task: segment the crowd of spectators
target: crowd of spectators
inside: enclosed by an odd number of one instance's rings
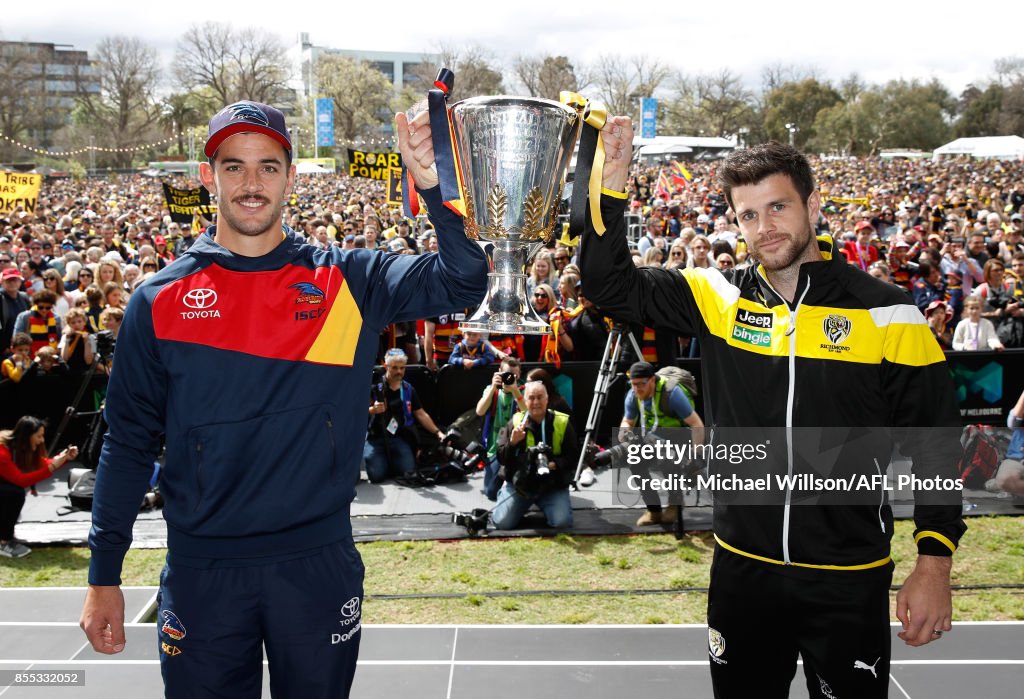
[[[817,233],[833,238],[833,253],[913,296],[941,346],[959,351],[1024,347],[1024,162],[961,160],[812,159],[823,203]],[[160,180],[139,175],[80,180],[46,180],[34,211],[16,210],[0,214],[0,340],[3,380],[17,381],[41,372],[84,373],[93,362],[100,330],[116,335],[126,305],[137,286],[182,255],[210,222],[198,216],[191,224],[173,221],[166,206]],[[573,242],[562,238],[539,251],[525,273],[533,310],[553,328],[548,336],[463,336],[458,327],[475,309],[454,309],[447,315],[394,325],[382,333],[378,360],[382,365],[388,350],[399,349],[408,362],[437,370],[447,364],[468,368],[499,363],[507,356],[525,362],[593,361],[601,358],[612,322],[583,295]],[[717,268],[723,271],[753,263],[715,179],[715,161],[687,163],[687,179],[667,177],[668,165],[637,166],[630,184],[629,229],[636,266]],[[384,182],[338,175],[299,176],[283,214],[286,224],[313,245],[383,250],[395,254],[417,255],[436,250],[437,240],[424,216],[410,222],[397,206],[387,204]],[[645,359],[657,365],[700,353],[696,341],[650,328],[631,328]],[[168,183],[187,190],[196,184],[180,177]],[[487,444],[493,458],[497,430]]]

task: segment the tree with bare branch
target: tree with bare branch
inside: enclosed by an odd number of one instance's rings
[[[0,47],[0,131],[9,138],[18,139],[32,131],[45,129],[47,124],[44,92],[38,88],[40,77],[36,69],[38,62],[26,45],[12,43]],[[14,145],[4,141],[0,146],[0,160],[11,162],[17,154]]]
[[[645,97],[652,97],[672,72],[668,66],[653,58],[641,55],[625,58],[620,56],[602,55],[596,64],[594,80],[596,88],[610,114],[628,115],[639,121],[640,100]]]
[[[265,30],[252,27],[235,29],[229,24],[209,22],[191,26],[179,40],[175,57],[174,75],[185,91],[208,86],[217,96],[222,106],[241,100],[250,100],[267,103],[277,102],[287,89],[291,71],[286,49],[277,36]]]
[[[76,119],[94,139],[96,144],[112,148],[126,148],[154,140],[159,135],[155,127],[161,113],[155,97],[160,71],[157,53],[140,39],[122,36],[103,38],[97,47],[93,64],[94,77],[99,80],[99,93],[85,89],[86,82],[80,78],[77,99]],[[133,153],[114,153],[112,160],[120,167],[131,166]]]
[[[573,64],[564,56],[545,55],[540,57],[520,56],[513,60],[513,70],[529,96],[557,100],[563,90],[578,92],[584,89],[589,81],[585,78],[582,80]]]
[[[419,65],[411,71],[423,86],[431,86],[440,67],[450,68],[455,74],[455,81],[451,99],[455,100],[478,96],[500,94],[504,91],[502,69],[493,56],[485,49],[477,45],[458,47],[450,45],[442,45],[437,51],[439,62],[435,65],[425,62]]]

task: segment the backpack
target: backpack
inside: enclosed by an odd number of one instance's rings
[[[661,403],[660,408],[663,414],[670,414],[668,402],[669,396],[676,386],[681,386],[692,406],[698,393],[696,381],[693,373],[679,367],[669,365],[661,368],[656,372],[656,376],[663,378],[665,383],[661,396]]]
[[[965,428],[962,439],[964,446],[964,451],[958,466],[958,470],[965,488],[981,490],[985,488],[985,483],[995,475],[1000,463],[1001,446],[998,440],[981,425],[970,425]]]

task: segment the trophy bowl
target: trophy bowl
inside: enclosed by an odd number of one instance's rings
[[[534,311],[527,292],[526,263],[554,235],[565,174],[576,144],[583,118],[577,110],[556,101],[536,98],[492,96],[466,99],[451,106],[451,118],[466,209],[465,226],[467,235],[483,244],[489,253],[490,267],[487,296],[475,314],[460,326],[464,330],[513,334],[547,334],[551,328]]]

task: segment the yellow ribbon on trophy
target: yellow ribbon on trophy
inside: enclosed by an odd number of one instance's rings
[[[584,123],[581,133],[574,183],[586,178],[589,186],[584,190],[574,185],[571,203],[569,230],[566,237],[571,238],[579,235],[584,228],[586,203],[583,201],[584,195],[589,196],[589,205],[593,226],[599,236],[606,231],[600,211],[600,205],[605,153],[601,130],[607,121],[607,111],[603,104],[592,102],[577,93],[563,90],[560,94],[560,101],[580,113]]]

